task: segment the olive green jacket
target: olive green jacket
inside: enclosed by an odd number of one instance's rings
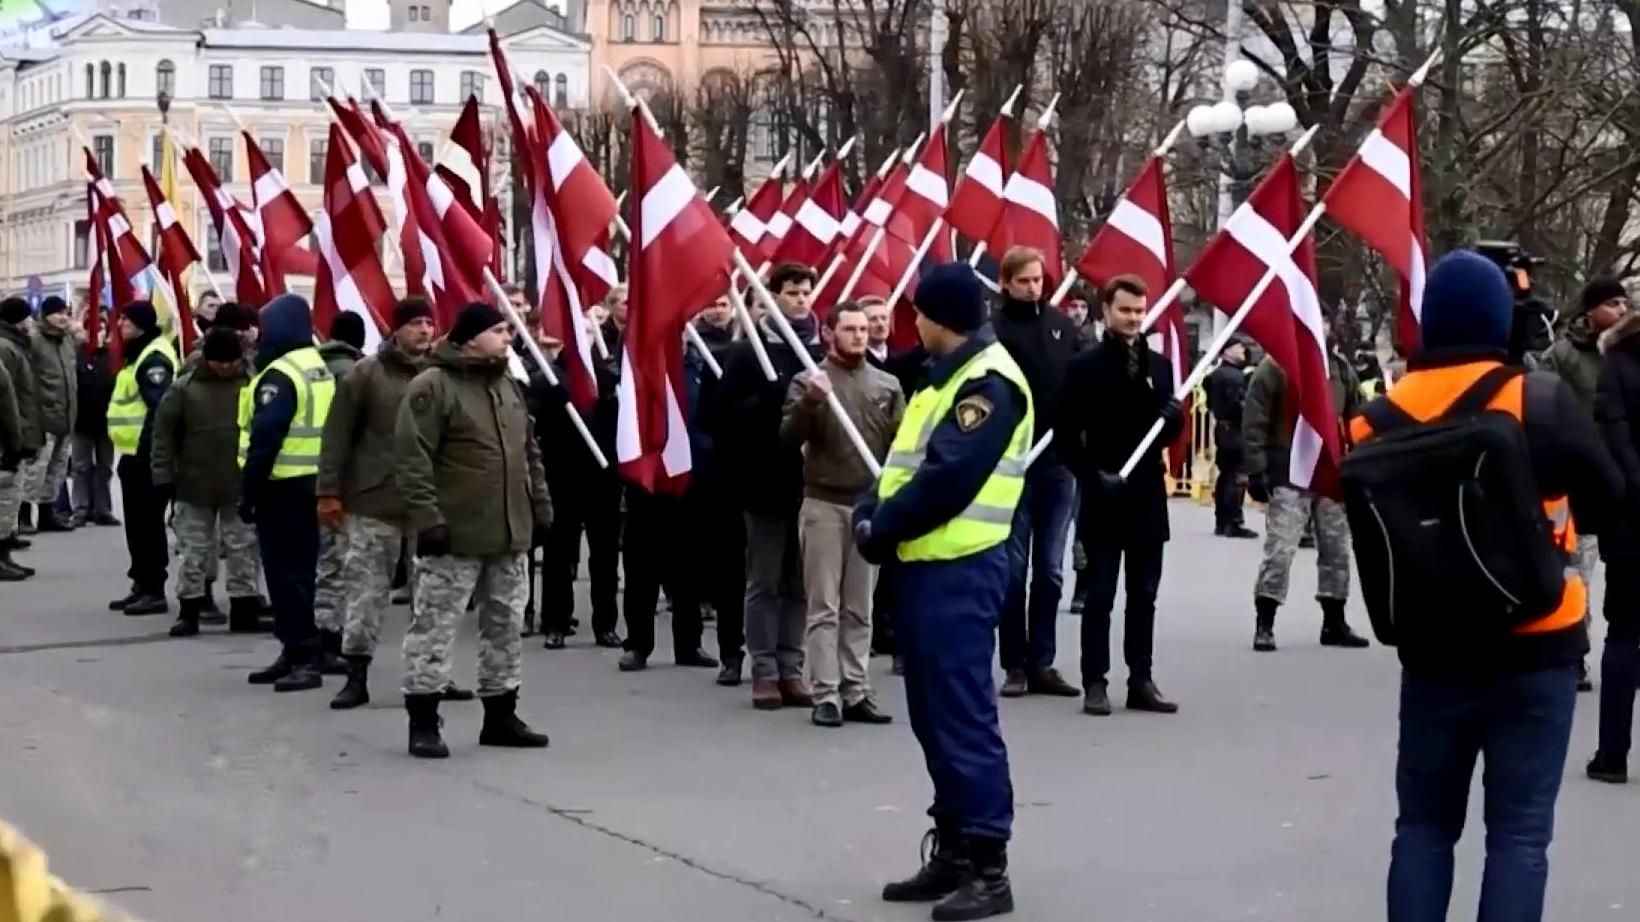
[[[16,449],[20,453],[37,452],[44,446],[44,430],[42,425],[37,378],[33,368],[31,339],[20,326],[0,321],[0,363],[10,376],[16,405],[20,442]]]
[[[316,494],[341,498],[347,512],[402,525],[406,506],[395,475],[398,462],[394,439],[401,405],[412,380],[428,366],[426,356],[410,356],[388,339],[377,354],[359,361],[338,383],[325,426]]]
[[[1287,407],[1286,374],[1271,358],[1265,357],[1257,367],[1249,384],[1243,407],[1242,428],[1244,448],[1244,469],[1249,476],[1264,475],[1270,487],[1289,485],[1291,446],[1297,422],[1297,406]],[[1329,353],[1328,360],[1333,406],[1341,420],[1347,421],[1359,412],[1362,402],[1358,378],[1352,366],[1334,353]]]
[[[176,499],[192,504],[217,508],[236,504],[240,491],[238,404],[241,390],[249,384],[251,376],[242,364],[234,376],[220,376],[205,363],[178,378],[155,410],[151,461],[153,481],[156,485],[175,484]]]
[[[20,453],[21,449],[22,435],[12,380],[4,365],[0,363],[0,456]]]
[[[43,323],[34,336],[32,344],[33,365],[38,377],[38,397],[42,430],[48,435],[65,437],[72,431],[77,413],[78,383],[76,349],[73,337]]]
[[[526,552],[530,547],[534,528],[551,525],[552,511],[539,448],[532,433],[532,419],[519,388],[507,377],[507,361],[466,357],[448,342],[438,344],[428,368],[411,381],[395,427],[396,478],[406,503],[408,528],[418,533],[439,525],[447,526],[453,556],[482,557]]]
[[[1571,322],[1562,337],[1557,340],[1544,355],[1540,368],[1553,372],[1567,383],[1586,409],[1593,412],[1602,359],[1596,337],[1588,327],[1586,318],[1581,317]]]

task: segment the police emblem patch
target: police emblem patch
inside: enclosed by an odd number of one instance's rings
[[[257,396],[258,404],[264,406],[271,404],[276,397],[278,392],[276,387],[271,385],[265,385],[258,390]]]
[[[148,370],[146,374],[149,381],[155,385],[164,383],[168,375],[168,371],[164,366],[156,365]]]
[[[977,428],[985,422],[993,412],[993,406],[986,398],[979,396],[970,396],[960,401],[955,405],[954,412],[959,428],[964,432],[970,432]]]

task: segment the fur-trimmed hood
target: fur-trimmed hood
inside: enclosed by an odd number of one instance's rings
[[[1598,344],[1600,353],[1604,355],[1625,341],[1640,333],[1640,311],[1631,311],[1599,336]]]

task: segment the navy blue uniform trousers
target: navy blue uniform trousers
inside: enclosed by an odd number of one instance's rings
[[[928,814],[940,825],[954,827],[963,835],[1005,840],[1010,837],[1013,814],[1013,798],[1006,748],[1001,734],[993,669],[996,633],[1009,581],[1009,551],[1005,543],[962,559],[936,562],[897,562],[895,582],[898,650],[904,659],[904,683],[911,726],[923,750],[935,794]]]
[[[307,660],[315,652],[317,637],[313,611],[318,544],[318,524],[315,500],[315,477],[300,477],[267,481],[257,498],[255,527],[275,622],[275,635],[282,644],[286,655],[299,661]]]

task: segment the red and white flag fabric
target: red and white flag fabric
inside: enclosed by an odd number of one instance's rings
[[[990,127],[957,183],[945,213],[946,223],[973,241],[990,241],[993,229],[1001,219],[1003,211],[1003,195],[1008,172],[1006,153],[1006,133],[1012,118],[1007,114],[1000,114]]]
[[[1059,228],[1052,167],[1049,158],[1047,132],[1037,128],[1032,133],[1014,171],[1008,178],[1003,191],[1003,207],[1001,216],[991,233],[989,247],[994,257],[1000,260],[1010,247],[1024,246],[1036,249],[1045,255],[1045,288],[1052,290],[1063,276],[1062,242]]]
[[[1253,193],[1212,240],[1184,276],[1200,297],[1226,311],[1236,311],[1269,268],[1277,274],[1240,325],[1286,373],[1288,412],[1296,418],[1289,473],[1291,484],[1330,497],[1340,497],[1338,476],[1342,453],[1342,437],[1329,379],[1328,356],[1322,309],[1315,282],[1316,267],[1313,237],[1309,235],[1289,254],[1288,242],[1307,218],[1298,168],[1290,155],[1284,154]]]
[[[490,267],[499,277],[503,276],[499,204],[490,187],[490,157],[483,130],[479,104],[476,97],[469,96],[451,132],[450,141],[441,154],[435,171],[449,186],[456,200],[488,235],[492,243]]]
[[[99,235],[113,304],[109,322],[115,330],[124,306],[146,294],[146,280],[153,268],[149,255],[137,237],[111,182],[103,175],[95,157],[90,150],[83,147],[94,231]],[[123,362],[122,341],[118,335],[110,335],[109,352],[113,368],[119,368]]]
[[[241,131],[246,144],[252,191],[252,200],[259,228],[261,265],[268,296],[276,295],[286,291],[284,276],[306,270],[309,275],[317,266],[296,253],[312,231],[312,223],[305,209],[297,199],[279,169],[272,165],[249,132]]]
[[[756,266],[771,259],[775,242],[769,224],[780,210],[784,199],[782,170],[776,170],[766,177],[750,198],[729,220],[728,227],[732,240],[749,262]]]
[[[331,96],[328,101],[338,122],[357,145],[365,164],[382,179],[393,206],[389,217],[391,232],[397,243],[405,278],[406,294],[427,298],[440,310],[435,289],[431,282],[426,253],[437,252],[429,237],[422,235],[415,211],[410,204],[408,189],[409,179],[403,152],[399,150],[396,139],[380,131],[350,97],[345,104]],[[436,261],[431,271],[442,277],[441,265]]]
[[[1396,329],[1397,341],[1404,354],[1415,352],[1419,339],[1420,316],[1427,262],[1427,250],[1416,134],[1416,113],[1412,96],[1416,88],[1408,85],[1399,92],[1384,111],[1377,126],[1322,197],[1330,216],[1377,251],[1397,272],[1402,280]]]
[[[810,188],[810,178],[807,174],[797,177],[791,189],[785,193],[780,206],[771,216],[766,225],[766,234],[763,245],[771,260],[791,228],[797,211],[808,196]]]
[[[158,235],[158,248],[155,255],[162,283],[169,288],[165,295],[175,311],[175,322],[184,354],[191,351],[198,334],[192,315],[186,278],[188,269],[201,258],[185,229],[177,219],[174,209],[163,193],[159,183],[146,165],[141,170],[147,196],[154,214]]]
[[[100,211],[100,195],[94,183],[87,182],[87,208],[89,263],[87,304],[83,322],[86,338],[82,349],[88,355],[92,355],[99,346],[102,326],[101,308],[102,294],[108,276],[105,267],[105,255],[111,248],[108,243],[106,226],[98,219]]]
[[[527,90],[534,135],[529,145],[532,237],[543,330],[564,342],[565,386],[572,403],[584,412],[590,412],[598,397],[591,333],[586,324],[586,310],[605,296],[617,282],[616,269],[607,251],[607,232],[617,215],[615,198],[540,93],[531,86]]]
[[[323,207],[315,218],[314,235],[320,261],[317,274],[313,307],[314,330],[327,333],[341,312],[357,314],[364,320],[366,353],[372,355],[387,331],[395,306],[395,296],[381,261],[378,244],[385,231],[382,215],[375,203],[367,175],[354,156],[340,125],[331,123],[324,175]]]
[[[631,224],[628,319],[621,370],[616,448],[619,467],[623,475],[650,492],[682,493],[692,466],[683,397],[683,326],[711,299],[726,289],[734,245],[707,203],[646,119],[634,113],[632,133],[632,170],[630,187],[635,198]]]
[[[833,160],[812,186],[801,184],[795,187],[786,207],[791,208],[791,222],[773,252],[772,261],[777,264],[791,262],[822,269],[838,238],[842,216],[846,210],[846,198],[843,191],[840,160]]]
[[[260,306],[267,298],[257,257],[257,239],[249,221],[250,209],[227,192],[205,155],[197,148],[190,148],[184,153],[183,163],[194,181],[209,212],[234,290],[234,299],[242,304]]]
[[[1135,274],[1145,282],[1152,299],[1159,298],[1175,279],[1173,234],[1167,200],[1164,158],[1152,155],[1120,198],[1075,265],[1079,275],[1101,289],[1116,275]],[[1188,340],[1183,307],[1176,300],[1159,318],[1150,339],[1154,349],[1170,361],[1175,391],[1187,373]],[[1191,435],[1189,424],[1184,426],[1170,456],[1176,473],[1189,451]]]
[[[914,252],[951,204],[945,124],[941,123],[933,130],[915,162],[911,163],[905,176],[903,188],[891,203],[892,209],[886,223],[889,233],[912,246]],[[948,262],[952,259],[949,234],[936,234],[924,258],[936,262]]]

